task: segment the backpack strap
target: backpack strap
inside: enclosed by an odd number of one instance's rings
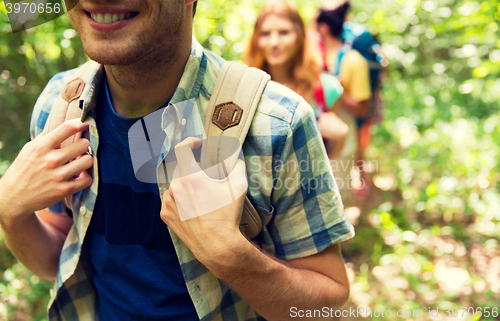
[[[78,68],[73,75],[72,80],[66,83],[65,86],[56,100],[53,105],[41,135],[44,135],[52,131],[67,120],[79,118],[83,118],[83,100],[79,100],[80,96],[85,95],[91,89],[90,86],[86,86],[95,75],[96,70],[99,70],[100,66],[97,62],[90,60]],[[70,137],[61,143],[61,148],[68,145],[81,138],[82,133],[80,132]],[[71,210],[73,210],[71,202],[71,195],[63,199],[67,207]]]
[[[344,57],[352,48],[351,44],[347,43],[344,43],[339,51],[337,58],[337,62],[335,72],[333,73],[335,76],[339,76],[340,74],[340,72],[342,60]]]
[[[205,131],[208,143],[202,145],[200,164],[203,169],[208,168],[220,163],[225,173],[230,173],[235,167],[243,144],[251,124],[263,91],[270,78],[268,74],[258,69],[249,67],[243,64],[234,62],[226,62],[219,72],[205,116]],[[262,229],[262,220],[247,196],[244,203],[243,212],[240,227],[241,233],[249,239],[256,237]]]
[[[82,107],[78,98],[87,90],[86,86],[99,68],[99,63],[92,61],[88,61],[76,70],[71,81],[67,82],[61,93],[54,103],[42,132],[42,134],[46,134],[52,131],[66,120],[68,120],[82,117]]]
[[[326,112],[328,112],[328,108],[326,103],[323,85],[322,85],[321,81],[318,81],[318,82],[314,89],[314,98],[316,105],[320,108],[323,113]]]

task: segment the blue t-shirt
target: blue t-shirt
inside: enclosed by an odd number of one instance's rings
[[[160,217],[161,203],[157,185],[139,181],[135,178],[128,142],[128,132],[131,126],[142,118],[131,119],[122,117],[115,112],[111,104],[105,77],[100,90],[96,119],[99,136],[98,163],[100,181],[98,187],[99,191],[93,216],[83,246],[88,253],[92,267],[92,279],[97,291],[97,309],[100,320],[112,321],[117,320],[178,320],[187,321],[199,319],[187,290],[176,253],[167,227]]]

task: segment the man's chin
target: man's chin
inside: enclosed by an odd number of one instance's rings
[[[132,64],[138,61],[138,55],[130,54],[119,54],[119,52],[108,49],[103,49],[101,50],[97,49],[95,50],[85,50],[85,52],[89,58],[101,64],[106,65],[120,65],[124,66]]]
[[[86,54],[90,57],[89,58],[103,65],[123,65],[121,66],[129,65],[131,64],[133,60],[131,59],[126,59],[115,57],[110,57],[106,55],[98,54],[100,55],[94,55]]]

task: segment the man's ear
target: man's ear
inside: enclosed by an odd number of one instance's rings
[[[185,5],[187,6],[191,5],[192,7],[192,17],[194,18],[196,11],[197,4],[197,0],[185,0]]]

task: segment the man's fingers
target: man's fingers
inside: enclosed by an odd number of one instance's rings
[[[176,216],[171,214],[173,213],[177,213],[177,208],[175,200],[173,197],[173,193],[171,188],[170,188],[163,193],[163,203],[162,209],[160,215],[161,219],[165,222],[165,224],[169,225],[174,218]]]
[[[241,196],[246,194],[248,187],[247,179],[246,174],[246,166],[244,161],[239,158],[235,167],[232,172],[228,175],[228,179],[231,186],[232,194],[233,198],[238,198]]]
[[[243,178],[246,179],[246,165],[244,161],[240,159],[238,159],[236,164],[233,170],[232,171],[228,176],[231,178],[235,178],[235,177],[239,178]]]
[[[76,193],[88,187],[92,184],[92,178],[88,172],[84,170],[84,171],[81,172],[77,178],[69,182],[70,186],[70,193],[67,195],[71,195]]]
[[[194,137],[189,137],[180,143],[176,145],[175,149],[175,153],[177,160],[177,166],[179,167],[181,176],[185,176],[201,170],[194,157],[192,150],[200,147],[203,141]]]
[[[73,119],[65,122],[60,125],[55,129],[51,132],[44,136],[43,139],[49,139],[49,148],[53,149],[58,148],[61,144],[63,142],[68,138],[78,133],[79,132],[87,130],[89,128],[89,124],[83,123],[78,119]]]
[[[81,172],[83,172],[92,167],[93,163],[93,158],[89,155],[85,155],[83,156],[78,158],[64,166],[65,178],[67,179],[71,178],[77,174]]]
[[[86,139],[80,139],[75,142],[59,150],[55,151],[56,152],[60,154],[61,161],[61,165],[66,163],[74,159],[79,156],[83,155],[87,152],[90,145],[90,142]]]

